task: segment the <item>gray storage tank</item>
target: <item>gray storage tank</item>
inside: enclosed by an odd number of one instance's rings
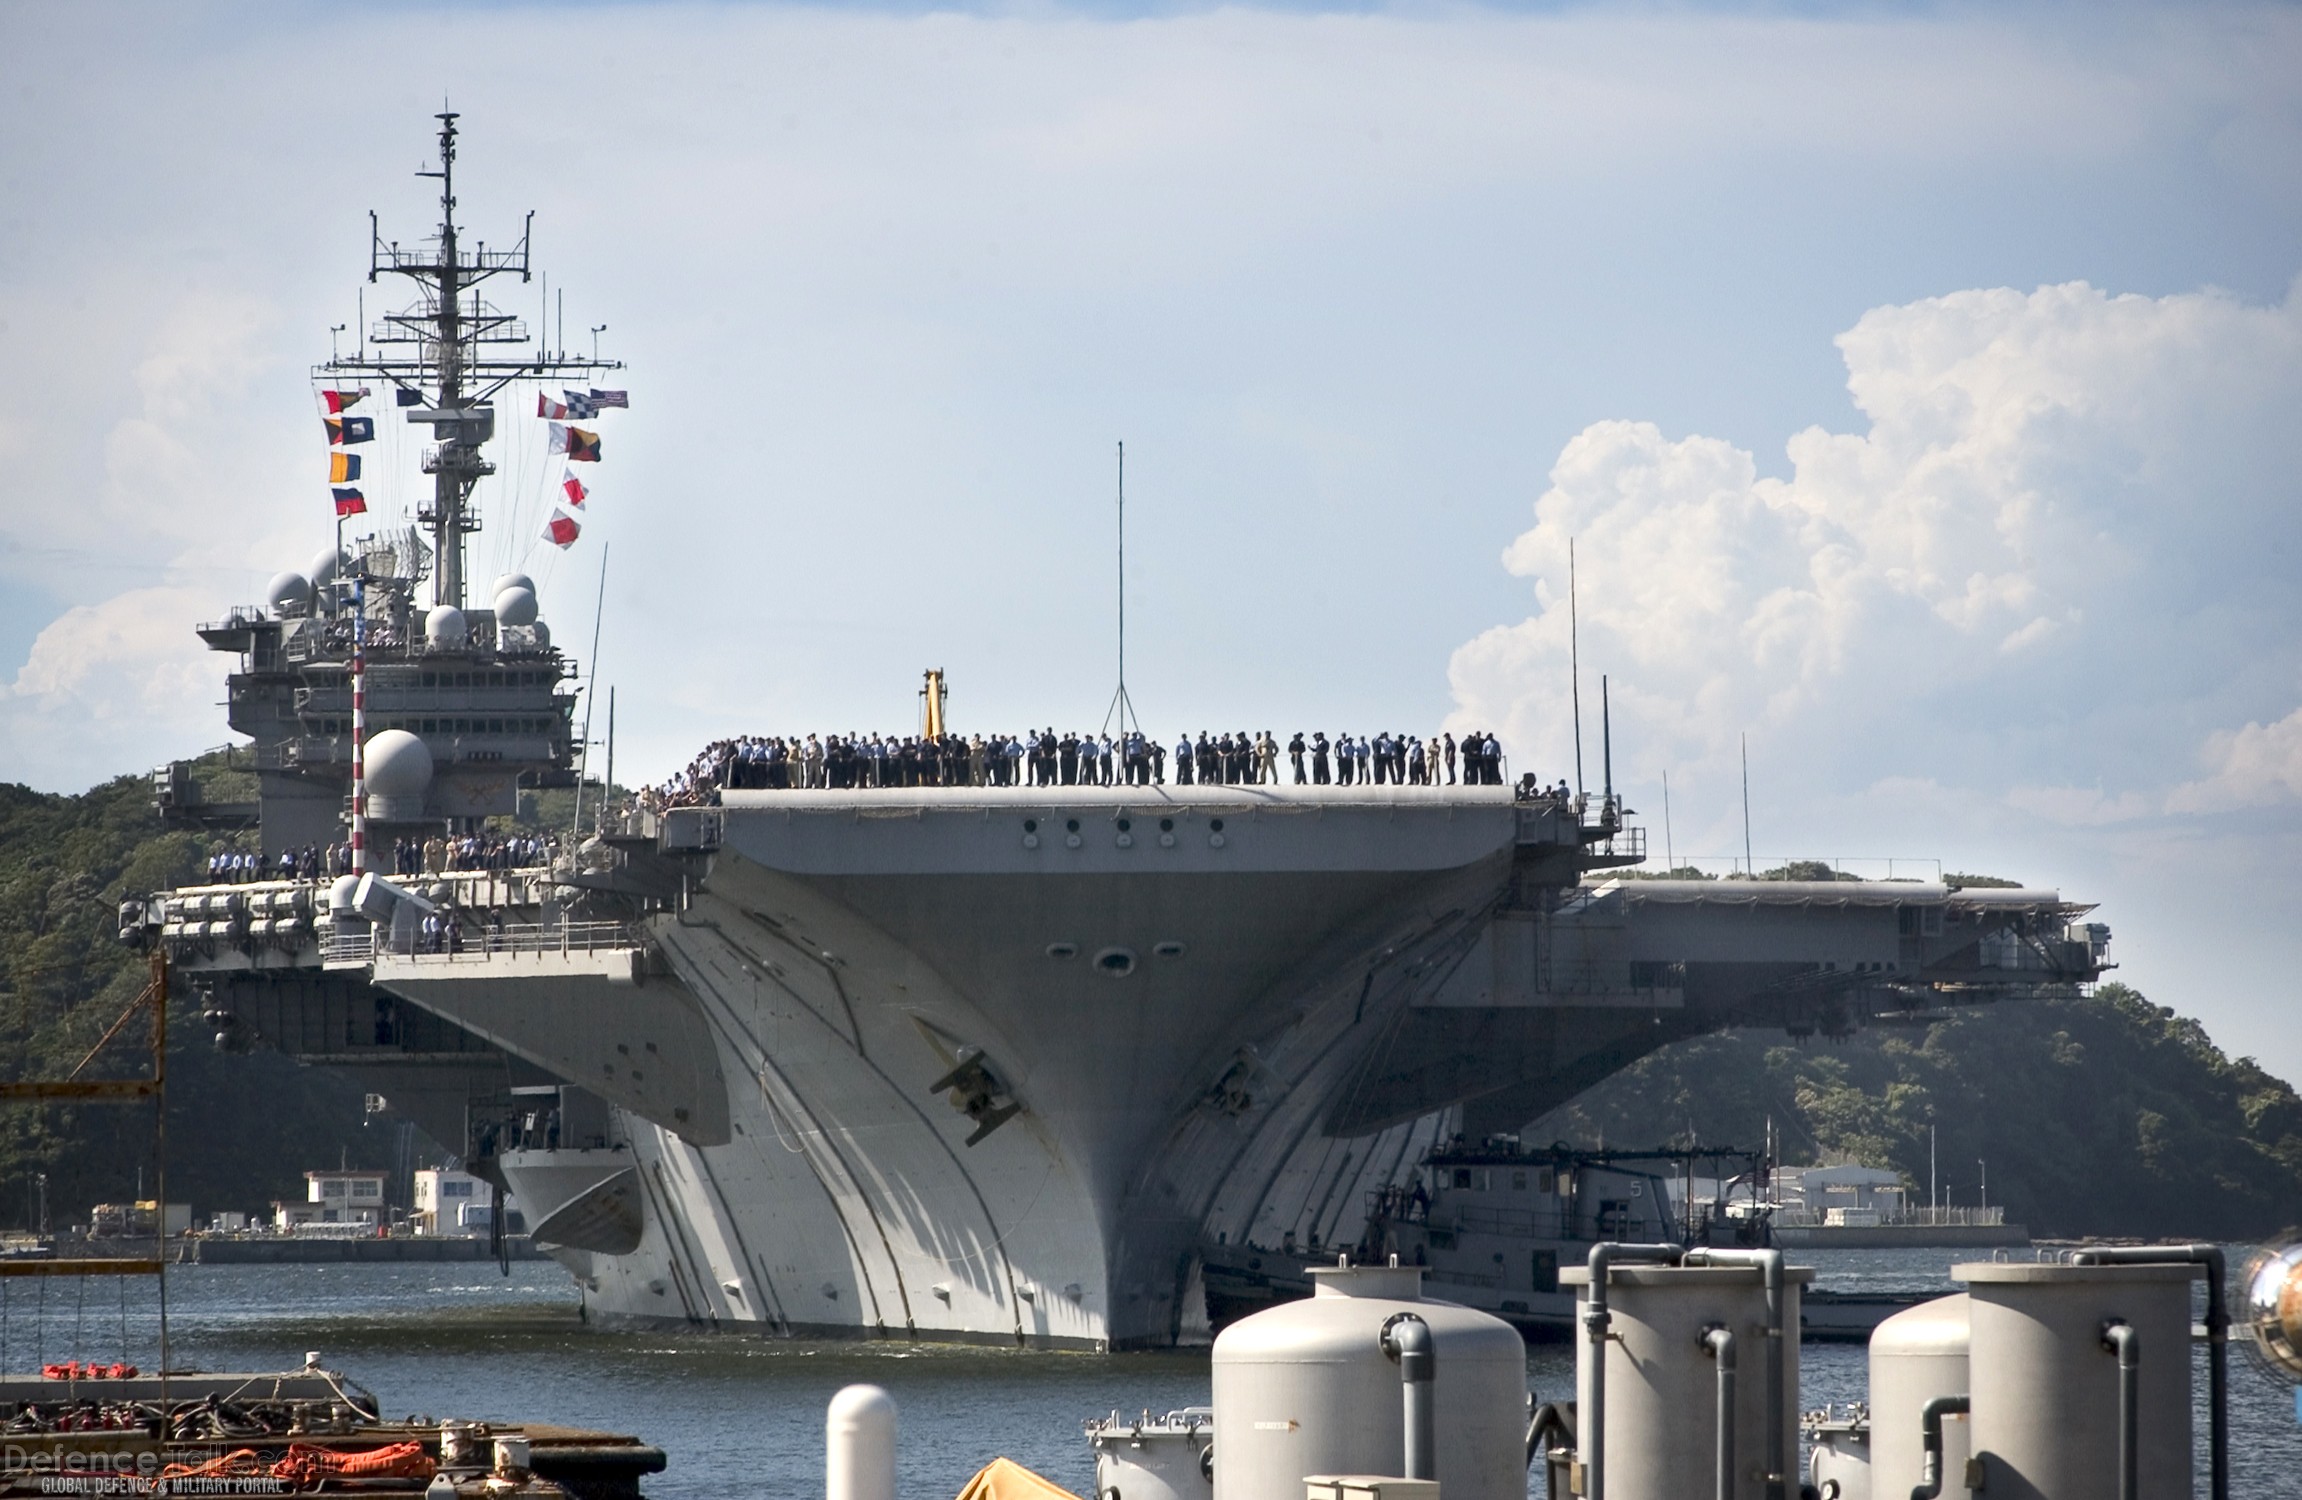
[[[1772,1408],[1780,1425],[1776,1443],[1768,1442],[1768,1315],[1764,1273],[1754,1264],[1691,1265],[1618,1263],[1609,1268],[1607,1285],[1611,1330],[1604,1342],[1604,1403],[1593,1401],[1596,1350],[1588,1338],[1579,1341],[1577,1463],[1588,1495],[1594,1445],[1603,1441],[1603,1500],[1678,1500],[1715,1494],[1718,1465],[1718,1358],[1704,1347],[1706,1331],[1724,1328],[1735,1340],[1734,1457],[1732,1494],[1739,1500],[1766,1500],[1769,1450],[1785,1455],[1787,1491],[1797,1493],[1800,1290],[1815,1278],[1812,1268],[1792,1267],[1783,1271],[1781,1387]],[[1561,1271],[1560,1282],[1577,1288],[1579,1324],[1589,1309],[1591,1272],[1581,1267]],[[1604,1433],[1594,1430],[1591,1413],[1603,1405]]]
[[[1872,1493],[1901,1500],[1923,1482],[1922,1418],[1927,1403],[1936,1398],[1969,1394],[1969,1298],[1963,1293],[1919,1303],[1882,1321],[1871,1336],[1868,1353],[1869,1452]],[[1970,1451],[1970,1419],[1962,1414],[1942,1419],[1942,1494],[1946,1500],[1969,1500],[1963,1480]]]
[[[2192,1495],[2191,1286],[2199,1268],[2188,1265],[2084,1265],[1972,1263],[1953,1266],[1952,1278],[1968,1286],[1971,1438],[1989,1500],[2105,1500],[2117,1496],[2121,1442],[2119,1357],[2106,1343],[2105,1326],[2119,1322],[2133,1331],[2139,1346],[2137,1447],[2139,1500],[2171,1500]]]
[[[1421,1296],[1421,1267],[1313,1267],[1314,1296],[1267,1309],[1228,1327],[1213,1348],[1214,1500],[1292,1500],[1305,1494],[1304,1479],[1315,1474],[1404,1475],[1406,1455],[1401,1368],[1383,1347],[1385,1326],[1404,1314],[1421,1318],[1434,1344],[1435,1476],[1445,1500],[1525,1500],[1527,1404],[1524,1342],[1512,1326],[1483,1312]]]

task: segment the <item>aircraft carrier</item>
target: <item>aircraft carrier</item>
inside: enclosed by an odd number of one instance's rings
[[[1897,882],[1631,879],[1645,843],[1614,797],[1562,798],[1510,786],[1277,786],[1273,784],[725,790],[694,807],[594,809],[549,859],[471,870],[327,869],[157,893],[123,904],[122,938],[165,948],[225,1048],[265,1045],[350,1073],[524,1204],[533,1235],[578,1279],[590,1317],[709,1324],[790,1335],[938,1339],[1101,1349],[1168,1345],[1206,1337],[1206,1261],[1235,1246],[1352,1244],[1370,1192],[1400,1181],[1441,1141],[1506,1134],[1662,1044],[1732,1024],[1832,1035],[1932,1006],[2075,992],[2105,969],[2107,932],[2054,891]],[[485,275],[527,274],[526,253],[462,249],[451,189],[455,120],[443,116],[440,234],[419,251],[377,242],[370,269],[418,281],[416,303],[377,329],[412,342],[331,359],[318,378],[372,377],[413,394],[408,415],[440,431],[424,537],[383,533],[336,552],[201,633],[236,660],[229,701],[257,798],[222,802],[181,762],[155,778],[164,813],[182,826],[246,830],[266,855],[355,840],[371,850],[478,830],[533,788],[577,785],[576,670],[507,578],[485,608],[468,608],[462,560],[498,393],[594,366],[528,337],[472,289]]]

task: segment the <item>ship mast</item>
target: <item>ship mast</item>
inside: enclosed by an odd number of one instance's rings
[[[516,247],[491,252],[483,240],[463,249],[453,183],[458,114],[439,113],[439,167],[416,174],[440,182],[440,223],[435,242],[413,249],[382,240],[371,210],[371,284],[385,271],[409,278],[419,289],[417,301],[374,325],[351,357],[335,356],[319,368],[323,376],[372,375],[414,394],[420,403],[407,411],[409,422],[434,427],[438,442],[423,453],[422,468],[433,477],[433,493],[417,517],[430,529],[435,559],[434,602],[460,608],[466,600],[464,538],[482,528],[471,494],[479,479],[496,471],[483,449],[494,434],[494,396],[515,379],[585,376],[623,367],[621,362],[549,348],[539,325],[532,349],[516,357],[498,346],[530,343],[524,324],[480,298],[478,285],[498,275],[516,274],[523,283],[530,280],[531,209]]]

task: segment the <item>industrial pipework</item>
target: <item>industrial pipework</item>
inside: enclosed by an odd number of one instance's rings
[[[1734,1334],[1725,1325],[1713,1324],[1704,1329],[1700,1345],[1715,1360],[1717,1373],[1716,1423],[1716,1500],[1734,1500],[1735,1479],[1736,1353]]]
[[[2081,1265],[2139,1264],[2196,1264],[2206,1267],[2207,1293],[2206,1327],[2208,1336],[2210,1487],[2211,1500],[2229,1500],[2227,1359],[2229,1324],[2225,1290],[2226,1260],[2221,1247],[2210,1244],[2193,1244],[2184,1246],[2100,1248],[2077,1251],[2071,1263]]]
[[[2118,1372],[2118,1438],[2119,1444],[2117,1500],[2138,1500],[2139,1486],[2140,1368],[2140,1333],[2122,1319],[2106,1320],[2102,1333],[2103,1349],[2116,1355]]]
[[[1767,1319],[1765,1360],[1766,1368],[1767,1457],[1766,1490],[1770,1500],[1787,1500],[1790,1481],[1790,1459],[1786,1450],[1784,1394],[1785,1285],[1783,1253],[1778,1249],[1736,1250],[1697,1248],[1685,1253],[1683,1263],[1690,1266],[1752,1266],[1761,1270]]]
[[[1607,1292],[1610,1267],[1615,1262],[1666,1265],[1680,1265],[1688,1252],[1678,1244],[1599,1243],[1589,1251],[1584,1326],[1594,1350],[1585,1427],[1587,1451],[1578,1455],[1584,1471],[1583,1500],[1604,1500],[1606,1345],[1612,1321]]]
[[[1922,1482],[1911,1491],[1911,1500],[1938,1500],[1944,1487],[1943,1460],[1943,1418],[1947,1415],[1963,1415],[1970,1411],[1970,1399],[1965,1395],[1934,1397],[1922,1409],[1922,1443],[1923,1459]]]
[[[1400,1364],[1404,1430],[1404,1478],[1437,1481],[1435,1385],[1436,1348],[1432,1333],[1425,1320],[1413,1313],[1400,1313],[1385,1322],[1378,1338],[1385,1353]]]

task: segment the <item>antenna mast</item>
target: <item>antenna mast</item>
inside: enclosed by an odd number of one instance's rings
[[[1118,685],[1103,725],[1103,732],[1109,734],[1115,718],[1122,737],[1132,728],[1140,733],[1140,725],[1125,684],[1125,575],[1124,552],[1124,444],[1122,440],[1117,446],[1117,558],[1118,562],[1117,601]]]
[[[479,297],[479,283],[507,272],[529,281],[532,210],[514,249],[490,251],[482,241],[463,249],[453,186],[458,114],[444,110],[438,118],[439,167],[415,175],[440,181],[440,219],[436,242],[412,249],[383,241],[372,210],[370,283],[386,271],[407,277],[418,285],[417,299],[402,311],[385,316],[372,330],[373,352],[364,328],[357,353],[348,358],[333,354],[319,375],[376,375],[419,403],[406,411],[409,422],[433,427],[438,441],[422,455],[422,471],[433,476],[433,493],[417,518],[430,529],[435,558],[434,603],[462,608],[466,598],[464,538],[482,528],[471,494],[480,479],[496,471],[482,451],[495,432],[494,396],[515,379],[586,375],[622,368],[621,362],[539,349],[516,357],[489,347],[527,343],[530,335],[522,323]]]
[[[1576,774],[1576,791],[1579,798],[1584,793],[1583,750],[1580,725],[1579,694],[1579,632],[1574,541],[1570,536],[1570,663]]]

